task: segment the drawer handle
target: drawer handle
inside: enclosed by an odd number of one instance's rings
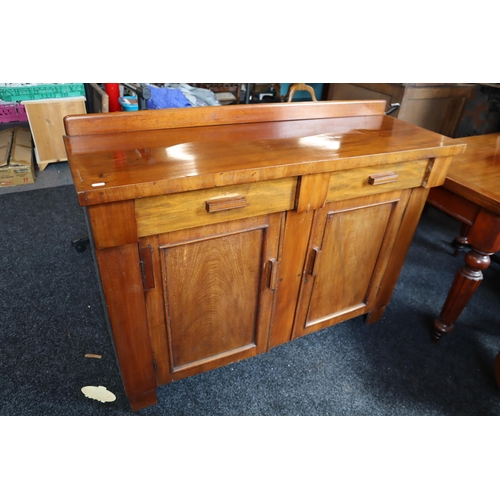
[[[385,173],[381,173],[370,175],[368,179],[368,183],[372,185],[377,185],[384,184],[397,181],[398,179],[398,174],[394,172],[383,172]]]
[[[207,212],[212,213],[227,210],[246,207],[248,204],[247,199],[243,196],[235,196],[228,198],[221,198],[209,200],[205,201]]]

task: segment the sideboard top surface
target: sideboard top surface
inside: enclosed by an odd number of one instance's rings
[[[157,121],[155,112],[116,113],[67,117],[65,142],[71,169],[80,204],[90,205],[228,185],[354,168],[453,155],[463,152],[466,146],[459,140],[454,140],[383,114],[383,107],[373,107],[366,115],[366,106],[361,108],[359,116],[337,116],[335,102],[322,102],[310,108],[307,103],[295,104],[229,106],[230,110],[218,109],[217,121],[205,109],[206,121],[191,122],[174,127],[171,122],[165,129]],[[84,121],[84,130],[91,130],[81,135],[72,131],[79,120]],[[105,127],[106,120],[121,124],[122,130]],[[295,115],[289,119],[282,112],[290,109]],[[272,115],[275,109],[280,109],[279,119]],[[168,117],[168,110],[162,110],[162,117]],[[231,119],[224,119],[224,113],[231,113]],[[237,115],[241,107],[247,115]],[[182,116],[189,116],[186,112],[196,110],[182,110]],[[92,120],[97,124],[92,130]],[[135,120],[135,127],[128,123]]]

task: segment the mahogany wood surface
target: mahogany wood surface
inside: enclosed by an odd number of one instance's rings
[[[267,349],[268,335],[274,293],[271,288],[273,267],[278,257],[278,247],[283,215],[278,213],[270,215],[162,234],[159,239],[165,302],[165,310],[172,375],[175,380],[263,352]]]
[[[269,348],[278,346],[291,340],[302,277],[305,256],[307,248],[314,210],[300,212],[292,211],[286,212],[286,222],[279,259],[279,276],[269,341]]]
[[[428,199],[429,203],[462,221],[463,225],[468,225],[470,229],[462,227],[460,244],[471,246],[471,251],[465,255],[465,265],[458,270],[440,314],[434,323],[435,328],[434,340],[438,340],[443,335],[452,332],[456,321],[483,279],[483,272],[490,265],[490,255],[500,251],[500,133],[482,135],[460,139],[468,145],[465,154],[457,157],[449,169],[444,185],[439,188],[432,189]]]
[[[357,116],[380,115],[384,113],[385,103],[377,100],[365,101],[336,101],[328,103],[309,103],[307,110],[300,104],[289,104],[285,106],[278,104],[268,104],[256,106],[238,105],[232,106],[229,110],[218,107],[179,108],[175,109],[158,110],[152,115],[147,111],[132,113],[125,112],[113,114],[111,120],[108,116],[78,117],[68,117],[64,120],[68,136],[87,135],[100,135],[113,132],[120,133],[139,130],[144,131],[151,130],[153,131],[170,128],[205,127],[208,123],[229,124],[237,124],[276,121],[290,121],[307,119]]]
[[[465,145],[383,114],[383,102],[337,102],[235,106],[67,117],[65,144],[80,203],[88,209],[106,303],[126,392],[134,410],[155,402],[155,387],[264,352],[287,341],[365,313],[369,322],[380,320],[390,299],[430,188],[443,182],[452,157],[463,152]]]
[[[138,199],[135,203],[135,214],[139,236],[146,236],[171,231],[260,215],[289,210],[294,207],[297,178],[292,177],[256,183],[250,183],[220,188],[216,188]],[[213,211],[209,206],[229,200],[233,203],[235,198],[244,198],[247,203],[243,206],[226,206],[226,209]]]
[[[125,389],[133,409],[138,409],[156,402],[156,381],[146,311],[138,248],[136,244],[127,244],[121,246],[103,249],[96,249],[96,254],[116,349]]]
[[[73,159],[70,163],[80,203],[88,205],[138,198],[301,175],[325,172],[453,155],[463,151],[463,144],[384,115],[366,115],[343,118],[325,118],[326,112],[339,113],[333,102],[293,104],[257,105],[244,106],[248,122],[225,124],[229,120],[209,121],[207,126],[194,126],[180,131],[174,128],[150,130],[159,120],[151,116],[147,130],[140,133],[121,132],[115,123],[123,124],[123,130],[142,125],[148,114],[135,118],[135,113],[115,113],[90,116],[66,117],[67,131],[66,146]],[[96,129],[80,128],[93,135],[73,137],[71,134],[79,121],[92,123],[93,118],[97,123]],[[265,127],[251,122],[250,107],[261,121],[265,108],[271,117]],[[290,121],[284,121],[286,106],[303,107],[301,115],[295,110]],[[108,117],[111,126],[97,137],[94,132],[103,128]],[[241,106],[219,107],[217,117],[225,110],[233,110]],[[368,105],[363,103],[362,109],[365,113]],[[174,112],[187,110],[159,110]],[[147,169],[138,166],[147,164]]]
[[[466,153],[455,158],[452,165],[449,169],[443,187],[449,191],[486,209],[500,215],[500,133],[461,138],[459,142],[467,144]]]
[[[306,264],[302,277],[301,295],[298,303],[296,324],[294,330],[294,337],[301,336],[369,311],[376,296],[378,287],[390,258],[396,235],[399,229],[409,196],[409,191],[391,193],[331,203],[315,213]]]

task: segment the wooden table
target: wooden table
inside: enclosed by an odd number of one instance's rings
[[[472,247],[465,257],[465,265],[457,272],[439,317],[435,321],[434,339],[438,340],[442,335],[452,332],[456,321],[483,279],[483,272],[490,264],[490,256],[500,250],[500,133],[462,138],[458,141],[467,143],[466,152],[455,159],[449,170],[444,185],[431,190],[428,199],[429,203],[456,218],[462,222],[461,236],[458,240],[462,245]]]
[[[342,102],[242,105],[130,112],[67,117],[65,143],[79,201],[86,209],[107,312],[126,393],[134,410],[156,403],[156,386],[266,352],[273,347],[356,316],[367,315],[368,322],[380,320],[391,297],[430,188],[444,183],[449,164],[465,145],[384,114],[385,101]]]

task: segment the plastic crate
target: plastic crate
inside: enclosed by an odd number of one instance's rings
[[[22,104],[16,103],[0,103],[0,123],[21,122],[28,121],[28,119],[25,108]]]
[[[55,98],[74,97],[85,96],[85,89],[83,83],[72,83],[68,84],[47,84],[30,86],[10,87],[0,86],[0,99],[8,102],[27,100],[31,100]]]

